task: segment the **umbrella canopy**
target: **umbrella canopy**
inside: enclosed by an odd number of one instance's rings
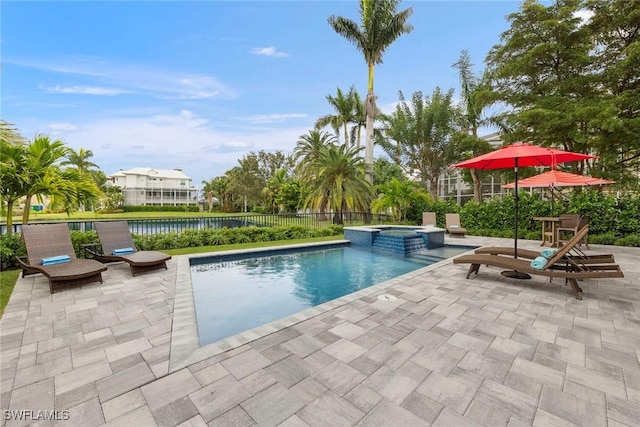
[[[594,156],[542,147],[527,143],[515,143],[476,157],[453,165],[453,167],[476,169],[496,169],[513,168],[515,173],[515,181],[514,186],[515,190],[514,223],[514,257],[517,258],[518,204],[518,167],[539,166],[554,166],[559,163],[569,162],[595,158]],[[503,272],[503,275],[514,278],[531,278],[526,274],[514,271]]]
[[[539,166],[551,166],[560,163],[596,158],[596,156],[587,155],[583,154],[542,147],[527,143],[516,143],[511,145],[505,146],[493,151],[462,162],[453,165],[453,167],[480,169],[500,169],[520,167]]]
[[[552,170],[527,178],[518,181],[518,186],[521,187],[531,188],[552,187],[577,186],[603,185],[616,183],[614,181],[575,174],[552,169]],[[503,188],[515,188],[515,182],[503,185]]]

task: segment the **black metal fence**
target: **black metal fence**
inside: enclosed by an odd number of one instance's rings
[[[376,224],[388,223],[391,219],[389,215],[358,212],[344,212],[341,217],[331,213],[277,214],[256,214],[252,215],[197,217],[177,218],[139,219],[126,219],[132,233],[141,235],[183,231],[189,229],[218,228],[231,228],[251,226],[265,227],[272,226],[300,226],[319,229],[338,223],[346,226],[353,225]],[[34,221],[30,223],[44,224],[66,222],[71,230],[92,230],[94,221],[110,221],[108,220],[74,220],[72,221]],[[6,223],[0,223],[0,234],[7,234],[7,228]],[[12,224],[12,230],[19,233],[21,229],[21,224]]]

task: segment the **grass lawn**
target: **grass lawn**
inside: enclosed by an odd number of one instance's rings
[[[212,246],[195,247],[179,249],[167,250],[162,252],[174,255],[196,254],[229,250],[242,249],[259,248],[273,246],[280,246],[292,244],[333,241],[343,239],[342,235],[333,236],[305,239],[297,239],[281,241],[263,242],[236,244]],[[20,274],[21,269],[4,271],[0,272],[0,317],[1,317],[8,302],[16,282]]]
[[[17,280],[20,274],[21,270],[7,270],[0,272],[0,317],[1,317],[8,302]]]

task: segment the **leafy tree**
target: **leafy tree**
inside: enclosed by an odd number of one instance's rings
[[[308,187],[309,193],[305,202],[305,207],[316,209],[325,205],[327,199],[334,214],[334,223],[343,224],[343,212],[347,210],[367,210],[372,196],[372,187],[366,180],[364,174],[364,163],[356,148],[348,148],[343,145],[337,146],[331,143],[323,149],[318,157],[313,160],[310,170],[317,171],[316,174],[305,176],[304,184]]]
[[[384,157],[378,157],[374,163],[374,185],[377,187],[388,182],[393,179],[396,179],[400,181],[406,181],[407,179],[404,175],[401,167],[395,163],[390,161]]]
[[[640,62],[640,8],[637,1],[619,0],[588,0],[585,5],[594,14],[586,25],[594,38],[595,48],[591,52],[596,65],[599,93],[603,106],[591,124],[597,130],[594,135],[595,143],[603,159],[595,165],[602,165],[602,169],[595,172],[600,176],[606,176],[620,181],[638,184],[638,171],[640,167],[640,74],[637,69]]]
[[[301,202],[302,188],[298,180],[291,178],[281,186],[275,197],[275,202],[281,207],[284,212],[296,212],[300,206]]]
[[[103,209],[110,210],[115,210],[121,208],[124,203],[125,199],[121,189],[119,186],[110,186],[105,188],[103,192],[104,196],[101,203]]]
[[[451,141],[452,136],[458,131],[457,127],[459,112],[453,104],[453,89],[444,94],[437,87],[430,98],[424,97],[420,91],[414,93],[410,104],[406,101],[402,92],[399,93],[400,102],[393,113],[381,117],[383,124],[382,132],[389,139],[380,139],[379,143],[388,155],[406,170],[415,171],[418,179],[425,184],[429,184],[430,194],[436,199],[440,175],[448,166],[458,159],[460,154]]]
[[[328,22],[334,30],[353,44],[363,55],[368,67],[368,75],[367,96],[365,104],[366,126],[366,135],[365,154],[366,180],[373,185],[373,124],[375,117],[379,114],[375,103],[374,86],[374,68],[376,64],[381,64],[384,52],[397,38],[412,31],[413,27],[407,22],[414,10],[410,8],[397,12],[399,0],[360,0],[359,6],[361,20],[360,24],[352,20],[339,16],[332,15],[328,18]]]
[[[348,124],[354,121],[354,113],[356,108],[355,103],[359,99],[355,97],[358,95],[353,86],[352,86],[346,96],[341,89],[337,87],[337,94],[335,97],[331,95],[327,95],[326,99],[334,109],[336,113],[335,115],[326,115],[318,119],[315,124],[316,129],[320,129],[328,125],[330,125],[335,131],[338,136],[340,135],[340,127],[343,128],[344,141],[345,145],[349,146],[349,141]]]
[[[290,157],[279,151],[271,153],[262,150],[257,153],[251,152],[238,161],[239,165],[226,172],[228,180],[228,191],[231,195],[236,207],[242,207],[245,211],[249,206],[253,207],[251,208],[265,204],[265,199],[263,189],[266,185],[268,179],[275,174],[277,170],[282,169],[288,172],[293,168],[293,161]]]
[[[278,169],[276,173],[267,180],[266,185],[263,189],[263,193],[266,198],[266,203],[272,213],[277,213],[280,211],[280,207],[277,201],[278,196],[282,190],[282,187],[288,182],[289,178],[286,171],[282,169]]]
[[[510,14],[507,18],[512,27],[501,35],[502,42],[491,49],[487,61],[497,99],[509,105],[512,109],[502,114],[505,124],[512,132],[504,136],[508,141],[525,140],[544,146],[556,146],[566,150],[584,153],[597,151],[593,137],[593,124],[603,113],[602,99],[598,97],[597,81],[592,71],[594,64],[589,54],[594,48],[593,39],[587,26],[582,25],[581,18],[576,14],[583,8],[583,0],[559,0],[547,7],[534,0],[526,0],[518,12]],[[576,171],[582,173],[582,162],[572,164]]]

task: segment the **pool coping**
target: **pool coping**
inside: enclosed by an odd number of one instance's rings
[[[335,299],[262,325],[204,346],[200,346],[191,277],[191,266],[190,259],[233,255],[250,253],[271,252],[275,249],[286,250],[300,248],[331,246],[338,244],[350,243],[347,239],[334,241],[286,245],[275,247],[270,247],[213,252],[194,255],[183,255],[177,256],[177,268],[169,361],[169,368],[167,372],[171,373],[208,358],[234,349],[260,338],[347,304],[362,297],[378,293],[399,282],[403,282],[424,272],[452,262],[452,258],[447,258],[426,266]],[[461,245],[449,244],[449,246],[465,246]]]

